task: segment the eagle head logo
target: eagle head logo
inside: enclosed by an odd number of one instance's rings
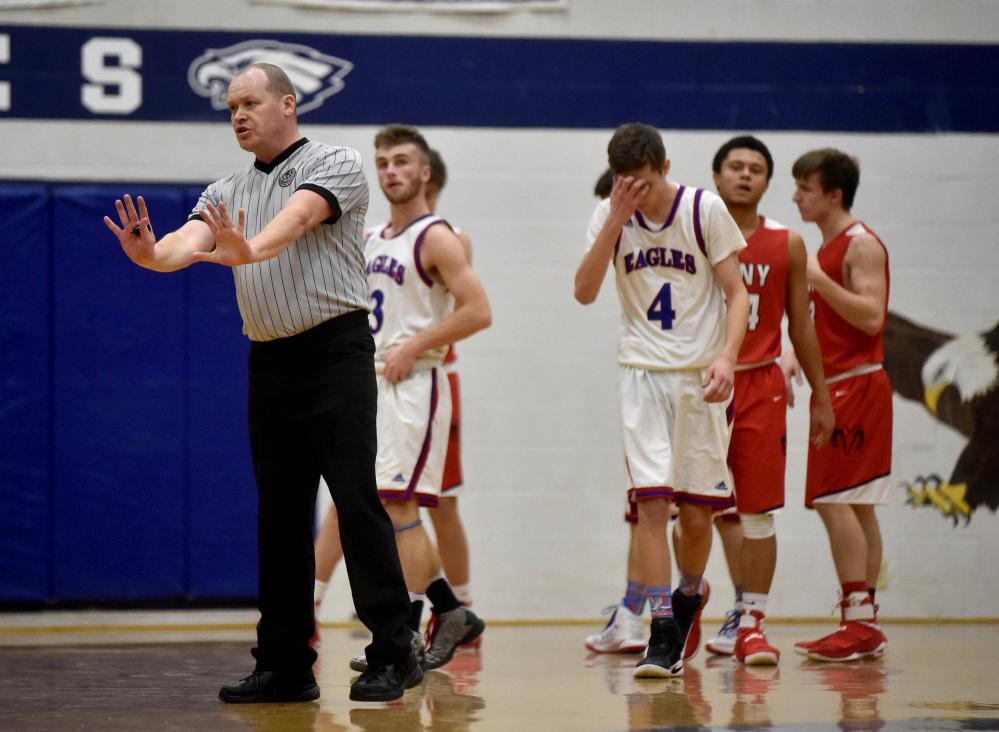
[[[341,91],[345,85],[343,79],[353,68],[353,64],[346,60],[324,54],[307,46],[257,38],[222,49],[209,49],[190,64],[188,71],[189,86],[200,96],[209,98],[214,110],[227,110],[227,92],[229,84],[235,76],[249,66],[256,63],[270,63],[283,69],[295,87],[298,113],[302,114],[321,106],[326,98]]]

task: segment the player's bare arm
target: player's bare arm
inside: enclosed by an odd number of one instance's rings
[[[458,229],[455,233],[461,243],[466,255],[467,260],[471,265],[472,259],[472,250],[470,236],[462,229]]]
[[[810,439],[817,448],[828,442],[831,437],[835,422],[829,392],[825,382],[820,347],[810,312],[806,269],[807,265],[807,253],[801,236],[793,231],[789,233],[788,248],[788,265],[786,310],[788,317],[788,334],[794,349],[798,383],[800,384],[803,371],[815,396],[815,406],[810,415]],[[789,376],[785,371],[785,386],[789,393],[788,401],[793,407],[793,389],[789,383]]]
[[[269,259],[279,254],[297,239],[333,214],[332,208],[325,198],[311,190],[303,189],[295,192],[275,218],[250,240],[245,239],[245,212],[240,208],[236,223],[224,203],[220,202],[217,207],[210,202],[200,214],[207,225],[215,243],[215,251],[201,252],[194,255],[195,260],[215,263],[231,267]]]
[[[590,304],[595,301],[600,290],[613,254],[614,247],[624,226],[631,217],[639,203],[643,199],[649,188],[648,182],[636,178],[615,176],[610,199],[610,207],[607,219],[592,246],[585,255],[575,277],[575,297],[582,305]]]
[[[215,242],[206,228],[199,222],[188,222],[177,230],[166,235],[158,241],[153,230],[143,197],[138,195],[135,206],[130,196],[126,194],[123,200],[116,200],[116,207],[122,227],[117,226],[110,217],[105,216],[103,220],[118,239],[126,255],[135,263],[147,269],[162,272],[171,272],[187,267],[195,261],[194,254],[198,252],[210,251]]]
[[[782,354],[780,362],[780,366],[784,379],[787,403],[790,408],[795,408],[795,398],[794,385],[795,381],[800,387],[804,383],[802,370],[793,348],[787,348]]]
[[[737,253],[733,253],[713,266],[726,297],[725,340],[719,355],[706,371],[702,385],[705,389],[704,400],[708,402],[720,402],[730,398],[734,385],[734,372],[738,354],[746,333],[750,308],[748,293],[741,275]]]
[[[840,286],[823,272],[815,255],[810,255],[807,269],[808,283],[836,313],[851,325],[870,335],[878,333],[884,325],[887,291],[885,272],[886,255],[883,247],[873,235],[864,233],[852,238],[844,258],[843,269],[844,286]]]
[[[470,266],[465,250],[457,236],[444,224],[435,224],[428,229],[420,248],[420,263],[425,272],[436,282],[446,287],[454,297],[455,305],[453,313],[439,323],[405,340],[386,355],[383,376],[391,383],[397,383],[407,377],[420,353],[454,343],[490,326],[492,321],[491,310],[486,294],[479,279]]]

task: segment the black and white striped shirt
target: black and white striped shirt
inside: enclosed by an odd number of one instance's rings
[[[239,209],[246,210],[245,235],[248,240],[258,233],[280,212],[294,191],[305,188],[323,196],[333,208],[332,216],[296,240],[274,258],[233,268],[239,309],[244,323],[244,333],[253,341],[268,341],[301,333],[327,320],[354,310],[370,309],[363,251],[363,228],[369,200],[369,189],[359,153],[351,148],[330,146],[302,138],[269,163],[255,162],[231,176],[207,186],[189,219],[201,219],[198,213],[209,203],[225,203],[235,221]]]

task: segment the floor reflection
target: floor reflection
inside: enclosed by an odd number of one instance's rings
[[[875,730],[883,728],[885,723],[879,712],[879,697],[888,690],[887,673],[884,659],[837,663],[803,662],[800,668],[807,681],[820,685],[823,689],[840,694],[840,730]]]
[[[482,650],[459,652],[445,668],[425,673],[424,682],[394,702],[365,704],[349,701],[349,685],[357,675],[347,667],[350,657],[363,647],[363,638],[349,628],[325,631],[316,672],[323,693],[317,704],[227,705],[217,701],[218,688],[247,667],[252,639],[214,641],[208,633],[175,642],[148,642],[140,632],[124,643],[120,631],[108,643],[96,643],[93,632],[72,638],[55,632],[41,644],[37,634],[15,638],[17,645],[0,646],[0,681],[5,691],[0,707],[0,729],[33,732],[72,729],[117,732],[185,730],[200,732],[496,732],[548,730],[563,732],[656,732],[666,729],[787,732],[840,730],[999,730],[999,685],[995,681],[989,650],[999,646],[999,624],[893,624],[887,656],[877,660],[834,664],[806,660],[791,651],[794,641],[813,628],[773,623],[769,631],[773,645],[786,650],[778,667],[745,667],[728,658],[702,653],[685,665],[683,676],[661,680],[632,678],[639,655],[588,654],[582,643],[589,629],[575,625],[491,627]]]
[[[407,691],[401,699],[381,704],[359,704],[349,709],[350,728],[334,724],[323,727],[320,719],[316,726],[303,728],[317,731],[357,729],[366,732],[468,732],[473,724],[481,719],[480,713],[486,708],[486,701],[474,692],[483,663],[482,654],[476,650],[459,650],[454,659],[440,670],[427,671],[421,684]]]
[[[677,726],[692,730],[707,729],[711,722],[712,707],[703,693],[701,672],[691,666],[686,666],[683,675],[669,679],[635,679],[632,693],[627,694],[629,730],[635,731],[667,726]]]
[[[733,662],[730,672],[732,689],[735,699],[732,706],[730,726],[744,726],[751,730],[766,729],[772,726],[772,719],[767,696],[778,687],[780,678],[780,667],[769,666],[750,667]]]

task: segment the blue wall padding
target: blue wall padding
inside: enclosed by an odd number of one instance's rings
[[[256,532],[256,495],[248,442],[246,409],[248,340],[242,333],[242,321],[237,308],[231,268],[213,265],[195,265],[188,270],[189,302],[186,311],[190,363],[187,384],[189,412],[188,486],[190,594],[197,597],[239,597],[255,595],[257,584]],[[193,209],[203,189],[189,190],[187,212]],[[221,566],[241,571],[219,571]]]
[[[161,235],[182,225],[193,203],[188,186],[0,186],[0,222],[4,227],[8,265],[2,276],[3,294],[0,412],[0,478],[0,526],[5,527],[0,578],[0,604],[25,601],[110,601],[252,597],[256,592],[256,496],[246,434],[246,337],[242,335],[229,268],[200,264],[172,275],[147,271],[130,262],[104,223],[104,214],[117,221],[113,200],[126,192],[144,195],[155,231]]]
[[[184,589],[184,404],[184,279],[139,269],[127,259],[102,220],[118,191],[88,187],[57,189],[54,193],[54,258],[55,487],[54,508],[55,574],[54,596],[58,599],[128,599],[181,594]],[[144,194],[150,209],[176,222],[182,213],[179,193],[155,191]]]
[[[3,264],[0,268],[0,455],[0,577],[0,598],[12,601],[41,601],[48,598],[50,577],[51,396],[50,391],[50,218],[49,191],[42,185],[12,185],[0,187],[0,244]]]

